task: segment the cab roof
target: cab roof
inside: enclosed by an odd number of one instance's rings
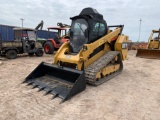
[[[26,31],[24,30],[29,31],[37,31],[35,29],[29,28],[13,28],[13,30],[15,30],[19,31],[23,30]]]
[[[160,31],[160,30],[152,30],[152,32],[157,33],[159,33]]]
[[[66,30],[66,28],[58,27],[48,27],[48,29],[61,30]]]

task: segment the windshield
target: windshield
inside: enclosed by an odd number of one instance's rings
[[[27,31],[28,36],[29,40],[33,40],[36,41],[36,36],[35,31]]]
[[[80,52],[78,51],[82,48],[83,44],[87,43],[88,41],[88,37],[85,36],[85,33],[88,27],[88,24],[86,20],[84,19],[78,19],[76,20],[75,20],[71,27],[71,32],[73,33],[71,37],[70,35],[70,44],[73,50],[73,52]]]
[[[159,33],[153,33],[152,39],[157,40],[159,40],[160,38],[159,37]]]
[[[62,37],[66,35],[66,31],[69,29],[64,30],[52,29],[48,29],[49,33],[49,37],[52,38],[56,37],[54,36],[61,37]]]

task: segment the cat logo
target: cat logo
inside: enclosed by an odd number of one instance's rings
[[[107,40],[104,39],[100,41],[99,44],[100,45],[101,45]]]
[[[72,57],[70,55],[66,55],[66,58],[69,59]]]

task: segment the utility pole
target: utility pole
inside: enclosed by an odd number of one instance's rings
[[[23,27],[23,21],[26,19],[21,18],[20,19],[22,22],[22,29]]]
[[[140,19],[139,32],[138,43],[140,40],[141,28],[141,24],[142,20]]]

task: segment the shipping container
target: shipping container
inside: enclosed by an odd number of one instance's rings
[[[54,32],[43,30],[38,30],[37,33],[38,38],[42,38],[46,39],[50,38],[54,38],[57,33],[58,32]]]
[[[2,40],[6,41],[10,41],[14,40],[14,33],[13,28],[14,28],[18,26],[12,26],[4,25],[0,24],[0,31],[2,38]],[[54,36],[58,33],[54,32],[49,31],[49,32],[46,30],[38,30],[37,33],[38,38],[42,38],[47,39],[51,37],[56,37]]]
[[[0,23],[0,31],[2,38],[2,40],[9,41],[14,39],[14,34],[13,29],[15,26],[1,25]]]

